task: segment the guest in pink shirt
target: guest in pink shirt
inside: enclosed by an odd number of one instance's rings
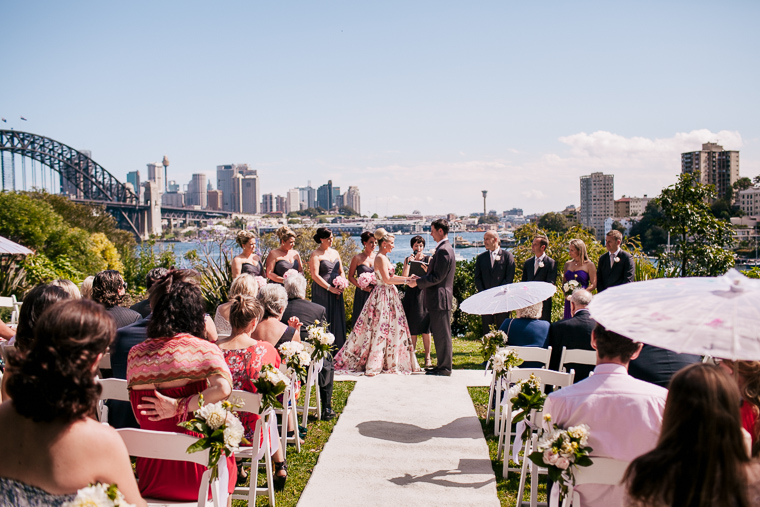
[[[597,352],[597,365],[592,376],[576,384],[552,393],[545,402],[544,413],[550,414],[553,422],[564,428],[581,424],[589,425],[589,446],[593,448],[593,456],[630,461],[654,448],[659,436],[667,393],[666,389],[631,377],[628,373],[629,362],[637,357],[643,346],[597,324],[592,334],[591,345]],[[624,493],[623,486],[586,485],[577,487],[583,507],[605,507],[622,505]]]

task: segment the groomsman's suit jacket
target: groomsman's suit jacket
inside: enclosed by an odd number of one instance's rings
[[[554,285],[556,284],[558,270],[556,261],[548,256],[544,257],[543,262],[544,266],[538,268],[534,275],[534,268],[535,256],[533,256],[526,261],[523,267],[522,281],[542,281],[550,283]],[[541,319],[551,322],[552,298],[549,298],[543,302],[543,309]]]
[[[447,372],[452,372],[453,353],[451,337],[451,325],[450,320],[453,303],[453,286],[456,267],[455,253],[449,241],[444,239],[437,246],[428,266],[427,274],[417,280],[417,286],[424,291],[426,307],[428,311],[430,320],[430,327],[435,345],[438,369]]]
[[[594,350],[591,344],[591,336],[596,323],[591,317],[588,309],[579,309],[572,318],[556,322],[551,325],[548,336],[543,348],[552,347],[549,369],[558,371],[563,347],[570,349]],[[568,372],[572,366],[575,371],[574,383],[586,379],[595,366],[575,364],[567,368]]]
[[[608,251],[600,257],[597,272],[597,291],[601,292],[607,288],[633,282],[635,278],[635,261],[631,254],[621,249],[618,255],[619,261],[610,265],[610,254]]]
[[[476,287],[479,292],[499,286],[513,283],[515,271],[515,261],[512,253],[500,248],[496,252],[500,260],[495,260],[493,266],[491,264],[491,252],[487,250],[478,256],[475,263],[474,280]],[[489,332],[489,328],[492,324],[498,329],[506,318],[508,317],[508,313],[501,313],[493,315],[481,315],[484,334]]]

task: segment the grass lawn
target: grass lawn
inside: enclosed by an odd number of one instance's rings
[[[452,337],[453,355],[453,369],[483,369],[482,364],[483,360],[481,352],[481,343],[479,339],[473,339],[461,337]],[[417,342],[416,354],[420,365],[424,365],[424,348],[421,337],[418,337]],[[436,357],[434,344],[431,344],[431,356],[434,367],[436,364]]]

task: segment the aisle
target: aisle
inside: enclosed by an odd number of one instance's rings
[[[458,370],[450,377],[380,375],[372,378],[350,377],[358,381],[299,501],[299,507],[332,506],[448,506],[498,506],[495,479],[483,433],[467,389],[468,385],[487,385],[483,372]]]

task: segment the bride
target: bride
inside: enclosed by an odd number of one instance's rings
[[[387,255],[394,247],[394,236],[381,228],[375,231],[374,235],[378,242],[379,250],[374,262],[374,270],[377,285],[372,291],[345,344],[335,357],[334,368],[338,372],[363,372],[368,376],[373,376],[379,373],[402,373],[407,374],[419,371],[405,314],[395,285],[408,283],[409,278],[396,276]]]

